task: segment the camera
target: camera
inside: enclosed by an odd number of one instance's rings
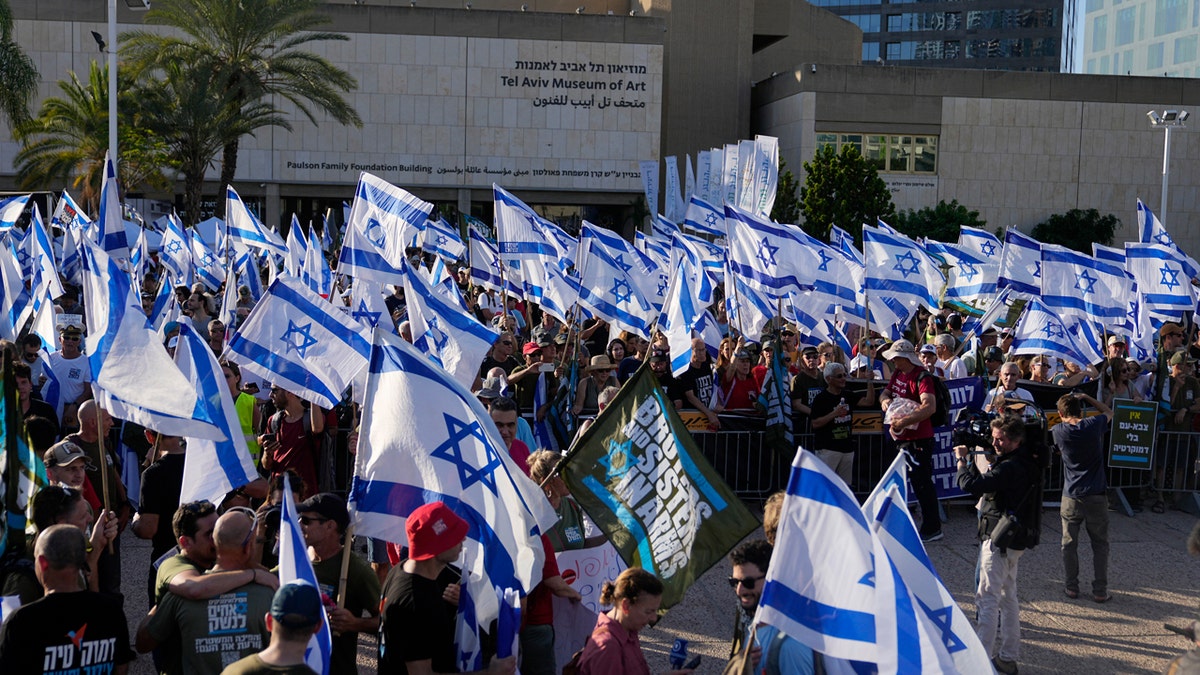
[[[964,408],[957,413],[953,427],[952,446],[964,445],[973,448],[977,446],[990,449],[992,445],[990,422],[996,415],[979,410]]]

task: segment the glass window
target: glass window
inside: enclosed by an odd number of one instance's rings
[[[1164,43],[1154,43],[1148,46],[1146,64],[1147,69],[1156,70],[1163,66],[1164,54]]]
[[[1186,29],[1187,11],[1187,0],[1155,0],[1155,37]]]
[[[870,135],[865,137],[862,155],[878,172],[886,169],[885,163],[887,151],[887,136]]]
[[[1085,69],[1085,73],[1090,74],[1095,74],[1096,60],[1093,58],[1087,60],[1087,64]]]
[[[864,41],[862,47],[862,58],[863,62],[868,63],[874,62],[878,59],[880,52],[880,45],[876,42],[868,42]]]
[[[891,136],[889,144],[888,171],[893,172],[907,172],[911,169],[909,163],[911,156],[912,137],[906,136]]]
[[[1107,15],[1094,17],[1091,34],[1092,38],[1092,52],[1105,51],[1107,44]]]
[[[1188,37],[1180,38],[1176,39],[1174,43],[1174,59],[1173,63],[1177,65],[1189,63],[1195,61],[1197,57],[1197,50],[1198,36],[1193,35]]]
[[[937,137],[919,136],[914,138],[913,153],[914,161],[912,171],[915,173],[936,173],[936,153]]]
[[[1104,0],[1087,0],[1086,5],[1086,12],[1090,13],[1104,9]]]
[[[862,144],[863,136],[860,134],[841,134],[839,146],[853,145],[861,156],[863,149]],[[839,147],[839,152],[841,151],[841,147]]]
[[[892,42],[886,44],[886,59],[890,61],[901,60],[901,47],[900,43]]]
[[[1132,43],[1134,38],[1134,30],[1135,14],[1136,8],[1132,7],[1129,7],[1119,10],[1116,16],[1116,24],[1114,34],[1114,46],[1120,46]]]
[[[837,135],[828,133],[818,133],[816,136],[816,142],[818,150],[827,145],[831,146],[837,151]]]

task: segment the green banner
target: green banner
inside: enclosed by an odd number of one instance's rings
[[[660,388],[652,371],[644,365],[622,388],[618,395],[601,413],[564,460],[562,475],[575,498],[614,544],[627,565],[640,567],[657,575],[664,584],[663,609],[678,603],[689,586],[760,524],[702,456],[688,430]]]
[[[1127,399],[1115,399],[1112,406],[1113,412],[1111,426],[1108,466],[1114,468],[1151,469],[1157,429],[1158,402],[1141,402],[1137,403]]]

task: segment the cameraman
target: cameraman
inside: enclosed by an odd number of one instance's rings
[[[1092,588],[1094,601],[1101,603],[1109,600],[1107,577],[1109,547],[1108,530],[1109,525],[1104,436],[1111,422],[1113,412],[1105,404],[1086,394],[1077,392],[1063,395],[1056,403],[1062,422],[1051,429],[1052,437],[1063,461],[1064,482],[1060,512],[1062,523],[1062,550],[1065,579],[1065,594],[1072,599],[1079,597],[1079,573],[1078,544],[1081,524],[1085,525],[1092,548],[1094,573]],[[1084,403],[1096,408],[1102,414],[1090,417],[1084,417]]]
[[[1041,509],[1041,496],[1036,489],[1040,480],[1038,462],[1024,445],[1025,426],[1017,416],[1002,416],[990,422],[992,441],[997,457],[988,471],[982,475],[970,456],[972,448],[962,445],[954,447],[957,458],[957,483],[962,490],[981,497],[979,535],[981,542],[980,568],[977,592],[977,632],[985,648],[992,655],[999,625],[1003,627],[998,651],[992,661],[999,673],[1016,673],[1019,656],[1019,607],[1016,584],[1019,560],[1025,549],[1036,543],[1036,533],[1027,532],[1028,525],[1037,522],[1036,511]],[[1002,520],[1013,525],[998,528]]]

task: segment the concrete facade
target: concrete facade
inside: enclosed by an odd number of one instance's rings
[[[1053,214],[1076,208],[1115,214],[1124,223],[1116,241],[1137,240],[1135,201],[1140,196],[1153,211],[1161,212],[1160,199],[1163,133],[1147,124],[1146,111],[1154,107],[1193,108],[1200,106],[1200,80],[1063,75],[1055,74],[815,65],[805,64],[755,87],[753,126],[756,133],[778,136],[782,157],[801,175],[801,162],[813,156],[819,133],[840,132],[937,135],[937,163],[934,175],[880,173],[891,188],[897,209],[918,208],[953,199],[980,213],[990,229],[1014,226],[1026,231]],[[1197,209],[1197,178],[1200,174],[1200,137],[1187,130],[1172,134],[1170,187],[1166,226],[1184,249],[1200,248],[1200,213]]]

